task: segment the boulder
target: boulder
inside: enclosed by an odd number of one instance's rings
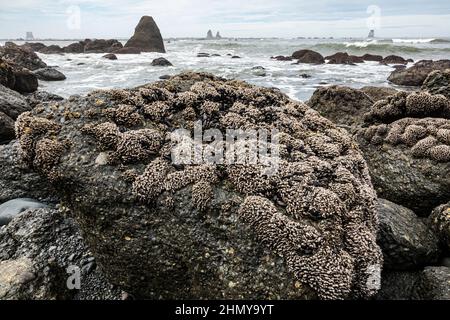
[[[41,50],[46,47],[46,45],[42,43],[36,42],[27,42],[21,47],[26,47],[30,49],[35,52],[39,52]]]
[[[373,296],[379,288],[382,254],[376,243],[377,222],[376,197],[364,159],[347,133],[302,103],[293,101],[276,89],[261,88],[239,81],[227,80],[203,73],[183,73],[170,79],[129,90],[99,91],[61,103],[59,107],[22,114],[16,123],[23,161],[51,181],[80,226],[86,241],[108,279],[137,298],[253,299],[276,298],[283,299],[306,298],[338,299],[347,298],[363,298]],[[177,135],[171,135],[173,128],[186,128],[192,134],[198,119],[203,119],[204,129],[246,128],[250,129],[275,128],[280,131],[281,157],[259,163],[223,164],[203,163],[196,165],[171,160],[171,151],[184,150],[191,145],[188,138],[178,145]],[[78,113],[82,116],[60,122],[69,113]]]
[[[113,51],[114,54],[141,54],[143,50],[139,48],[131,47],[126,47],[116,50]]]
[[[383,270],[419,270],[425,266],[437,263],[440,254],[439,243],[438,239],[432,231],[413,211],[389,201],[379,198],[377,207],[380,224],[380,230],[378,234],[378,243],[383,253],[384,259]]]
[[[118,40],[112,39],[108,40],[102,39],[96,39],[94,40],[88,41],[85,43],[84,50],[85,53],[102,53],[115,51],[124,47],[122,45]]]
[[[264,77],[267,75],[266,70],[264,67],[260,66],[254,66],[256,67],[252,67],[251,70],[252,72],[255,76]]]
[[[22,113],[31,110],[31,108],[26,101],[25,97],[14,91],[1,85],[0,86],[0,111],[8,116],[14,120]]]
[[[171,62],[166,59],[162,57],[161,57],[153,60],[151,64],[153,66],[173,66]]]
[[[365,120],[369,125],[365,128],[358,129],[357,139],[368,163],[374,185],[377,190],[379,196],[411,209],[417,214],[427,217],[435,207],[450,200],[450,147],[449,132],[450,126],[449,101],[443,95],[431,95],[425,92],[417,93],[400,92],[386,100],[377,101],[372,107],[371,111],[365,116]]]
[[[339,52],[335,54],[330,56],[325,57],[325,60],[328,60],[328,64],[347,64],[352,65],[358,63],[364,63],[364,61],[362,58],[355,56],[347,54],[349,53],[343,52]]]
[[[373,104],[373,102],[370,97],[360,90],[348,87],[340,86],[330,86],[326,87],[320,87],[314,92],[308,103],[310,107],[318,111],[323,116],[340,125],[351,126],[356,126],[361,125],[364,121],[364,115],[369,111]]]
[[[8,143],[9,141],[13,140],[15,136],[14,127],[14,120],[4,113],[0,111],[0,144]]]
[[[29,48],[21,46],[16,45],[13,43],[9,43],[3,47],[0,47],[0,58],[5,59],[17,66],[28,69],[33,71],[37,69],[44,68],[47,66],[37,55],[36,53]]]
[[[102,300],[121,299],[121,290],[109,284],[83,240],[78,228],[71,219],[64,218],[58,210],[48,208],[28,209],[10,222],[7,226],[0,229],[0,299],[13,300]],[[78,270],[80,275],[80,290],[71,290],[66,283],[74,283],[68,278],[74,275],[74,270]]]
[[[450,68],[445,70],[436,70],[429,73],[422,86],[422,90],[428,91],[433,94],[441,94],[447,97],[447,99],[450,99]]]
[[[14,71],[12,66],[9,62],[5,60],[0,57],[0,85],[4,86],[8,88],[13,89],[15,84],[15,78]]]
[[[235,55],[230,58],[234,59],[241,59],[241,57],[236,55]]]
[[[450,300],[450,268],[446,267],[426,267],[414,287],[412,294],[412,299],[425,300]]]
[[[385,87],[366,86],[360,89],[360,90],[366,94],[375,102],[386,99],[390,96],[395,94],[399,91],[393,88]]]
[[[424,82],[430,73],[436,70],[440,70],[443,71],[450,68],[450,60],[443,60],[435,61],[427,60],[423,60],[418,62],[413,66],[409,68],[405,69],[397,70],[391,73],[388,79],[391,82],[398,85],[409,86],[422,86]]]
[[[19,67],[15,67],[14,72],[15,81],[14,90],[21,93],[31,93],[36,91],[38,87],[38,79],[30,70],[23,68]]]
[[[407,60],[402,57],[394,55],[389,55],[380,61],[381,64],[402,64],[406,65],[408,62],[408,60]]]
[[[101,58],[103,58],[111,60],[118,60],[117,56],[114,54],[110,53],[105,55]]]
[[[209,57],[212,56],[208,53],[199,53],[198,52],[197,57]]]
[[[67,53],[76,53],[76,54],[80,53],[84,53],[85,49],[84,47],[84,43],[82,42],[76,42],[78,43],[73,43],[63,48],[64,52]]]
[[[32,199],[23,198],[16,199],[10,200],[0,205],[0,226],[7,225],[11,220],[19,215],[28,209],[47,208],[48,206]]]
[[[56,201],[56,200],[52,192],[53,186],[49,183],[38,174],[28,169],[20,160],[19,154],[20,150],[17,142],[13,141],[6,145],[0,145],[0,203],[19,198],[29,198],[36,199],[42,202],[51,201]]]
[[[360,58],[365,61],[370,61],[381,62],[383,59],[384,58],[380,55],[366,54],[360,57]]]
[[[53,68],[49,67],[41,69],[39,69],[34,71],[33,73],[39,80],[48,81],[61,81],[66,79],[65,75],[59,71]]]
[[[431,215],[428,220],[429,225],[434,231],[439,238],[444,248],[448,251],[450,251],[450,202],[440,206],[434,209]]]
[[[320,53],[310,50],[304,49],[305,50],[300,50],[293,53],[292,56],[293,58],[298,60],[298,63],[317,64],[321,64],[325,63],[325,61],[323,57]]]
[[[138,48],[145,52],[154,52],[165,53],[164,43],[159,29],[152,17],[148,16],[143,16],[136,27],[134,35],[131,37],[125,45],[126,48]]]
[[[63,54],[64,52],[64,51],[60,46],[56,45],[50,45],[40,50],[39,53],[48,54]]]

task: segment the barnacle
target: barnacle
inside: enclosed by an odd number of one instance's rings
[[[134,130],[123,133],[119,136],[119,140],[113,157],[123,163],[130,163],[140,161],[147,159],[152,155],[155,155],[160,149],[163,138],[160,132],[152,129],[141,129],[137,130]]]
[[[132,127],[137,126],[142,124],[143,120],[141,115],[137,111],[136,107],[129,105],[120,105],[116,108],[109,108],[105,110],[105,111],[109,118],[117,124],[122,125],[128,127]]]

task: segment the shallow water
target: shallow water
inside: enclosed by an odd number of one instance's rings
[[[167,54],[145,53],[138,55],[118,55],[119,60],[113,61],[102,58],[103,54],[91,54],[39,55],[48,65],[55,66],[67,76],[67,80],[60,82],[40,82],[41,89],[66,97],[76,94],[85,94],[95,89],[106,88],[129,88],[158,80],[161,75],[172,75],[186,70],[210,72],[223,77],[241,79],[260,86],[277,87],[294,99],[307,100],[317,87],[334,84],[345,85],[359,88],[367,85],[382,86],[390,86],[386,79],[394,68],[373,62],[368,62],[354,66],[342,65],[311,65],[305,64],[293,65],[293,62],[271,61],[270,56],[281,55],[290,55],[296,50],[308,48],[318,51],[325,56],[340,51],[346,51],[350,54],[360,55],[367,53],[386,55],[395,54],[416,60],[450,58],[450,43],[445,40],[431,41],[434,39],[390,39],[373,41],[342,39],[247,39],[229,40],[225,39],[215,41],[193,40],[165,40]],[[175,67],[153,67],[150,62],[161,55],[173,63]],[[257,76],[252,68],[256,66],[263,66],[266,70],[266,77]],[[219,57],[199,58],[195,56],[201,52],[220,55]],[[43,43],[64,46],[74,41],[54,41]],[[238,55],[242,59],[233,59],[227,54]],[[309,74],[311,78],[303,78],[300,74]]]

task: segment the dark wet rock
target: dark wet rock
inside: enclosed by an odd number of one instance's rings
[[[4,113],[0,111],[0,144],[8,143],[9,141],[13,140],[15,136],[14,127],[14,120],[10,117]]]
[[[20,161],[18,144],[14,141],[6,145],[0,145],[0,203],[19,198],[32,198],[44,202],[49,200],[54,201],[55,199],[52,193],[52,185],[49,183],[39,175],[30,170]]]
[[[33,74],[36,75],[39,80],[48,81],[61,81],[66,79],[66,76],[61,72],[53,68],[49,67],[41,69],[39,69],[34,71]]]
[[[0,85],[0,111],[10,117],[14,120],[22,113],[31,110],[31,109],[26,100],[25,97],[15,91]]]
[[[39,52],[45,54],[63,54],[64,52],[63,48],[57,45],[50,45],[40,50]]]
[[[279,61],[290,61],[294,60],[294,58],[290,56],[285,56],[279,55],[281,56],[277,56],[271,57],[271,59]]]
[[[428,220],[428,223],[433,230],[439,238],[444,248],[450,253],[450,202],[440,206],[433,210],[431,215]]]
[[[414,287],[412,294],[412,299],[425,300],[450,300],[450,268],[446,267],[426,267],[419,278]]]
[[[320,53],[310,50],[304,49],[306,50],[300,50],[293,53],[292,56],[293,58],[298,60],[298,63],[317,64],[321,64],[325,63],[325,61],[323,57]]]
[[[402,57],[394,55],[390,55],[384,58],[384,59],[379,62],[382,64],[396,64],[394,65],[401,64],[407,64],[408,62],[407,60]]]
[[[0,48],[0,58],[7,60],[17,66],[28,69],[33,71],[37,69],[44,68],[47,66],[37,55],[36,53],[29,48],[16,45],[14,43],[10,43]]]
[[[329,119],[337,124],[349,126],[357,126],[363,124],[364,114],[368,112],[374,103],[370,97],[360,90],[348,87],[340,86],[329,86],[327,87],[322,87],[317,89],[309,100],[308,105],[319,112],[323,116]]]
[[[431,95],[425,92],[417,93],[400,92],[395,95],[375,103],[370,111],[365,117],[365,121],[373,125],[360,129],[357,138],[371,172],[372,180],[379,196],[409,208],[419,215],[428,216],[435,207],[450,200],[450,107],[449,100],[441,95]]]
[[[450,68],[450,60],[443,60],[435,61],[427,60],[423,60],[418,62],[413,66],[409,68],[401,70],[397,70],[392,73],[391,74],[388,79],[391,82],[398,85],[409,86],[422,86],[422,85],[430,73],[434,71],[439,70],[443,71]]]
[[[113,51],[114,54],[140,54],[142,53],[142,49],[133,47],[126,47]]]
[[[105,55],[101,58],[103,58],[111,60],[118,60],[117,56],[114,54],[110,53]]]
[[[27,198],[21,198],[17,199],[10,200],[4,203],[0,204],[0,226],[6,225],[14,218],[28,209],[47,208],[48,206],[35,200]]]
[[[84,44],[83,42],[76,42],[78,43],[73,43],[63,48],[64,52],[67,53],[75,53],[79,54],[80,53],[84,53],[85,49]]]
[[[134,48],[138,48],[145,52],[154,52],[165,53],[164,43],[159,29],[153,18],[149,16],[143,16],[136,27],[134,35],[131,37],[125,45],[126,48],[132,47]]]
[[[311,78],[312,76],[308,74],[304,73],[301,73],[303,74],[300,74],[300,78],[301,77],[305,79]]]
[[[433,94],[441,94],[447,97],[447,99],[450,99],[450,68],[445,70],[436,70],[429,73],[422,86],[422,90],[428,91]]]
[[[440,252],[438,239],[428,225],[412,211],[387,200],[379,199],[377,205],[380,224],[380,230],[378,234],[378,243],[383,251],[384,261],[383,270],[418,270],[422,267],[433,264],[438,262]]]
[[[14,71],[13,67],[8,61],[4,60],[0,57],[0,85],[4,86],[8,88],[13,89],[15,84],[15,78]]]
[[[38,87],[38,80],[37,78],[30,70],[16,66],[15,68],[14,66],[14,73],[15,83],[13,89],[18,92],[23,93],[31,93],[36,91]]]
[[[161,57],[153,60],[151,64],[153,66],[173,66],[171,62],[166,59],[162,57]]]
[[[406,65],[395,65],[391,67],[395,69],[395,71],[398,71],[406,69]]]
[[[383,57],[380,55],[366,54],[360,57],[360,58],[365,61],[372,61],[379,62],[383,60]]]
[[[241,299],[258,298],[362,298],[374,295],[378,289],[382,255],[376,243],[377,221],[375,206],[376,197],[364,159],[348,134],[302,103],[292,101],[278,90],[252,86],[240,81],[228,81],[208,74],[184,73],[167,80],[129,90],[100,91],[62,103],[60,107],[22,115],[17,122],[18,136],[21,142],[23,160],[51,181],[80,226],[98,264],[111,282],[138,298],[237,298]],[[253,128],[274,127],[281,131],[282,163],[278,171],[268,177],[262,165],[172,165],[170,158],[173,142],[164,138],[175,128],[187,128],[191,132],[197,119],[203,119],[205,128]],[[57,124],[69,113],[77,113],[81,116]]]
[[[328,60],[328,64],[345,64],[352,65],[358,63],[364,63],[364,61],[362,58],[355,56],[347,54],[349,53],[343,52],[339,52],[335,54],[330,56],[325,57],[325,60]]]
[[[85,244],[77,227],[71,219],[65,218],[57,210],[48,208],[42,209],[29,209],[11,221],[7,226],[0,229],[0,299],[29,300],[83,300],[87,299],[92,300],[121,299],[121,290],[110,285],[100,269],[96,265],[95,260]],[[70,290],[67,285],[70,276],[74,274],[72,269],[67,270],[70,268],[78,268],[80,275],[80,290]]]
[[[14,129],[14,122],[17,117],[22,113],[31,109],[22,95],[10,89],[0,85],[0,144],[8,143],[9,141],[13,140],[15,136]]]
[[[97,39],[89,41],[85,42],[84,51],[86,53],[99,53],[112,52],[117,50],[123,48],[123,46],[118,40],[112,39],[108,40],[102,39]]]
[[[381,281],[381,288],[376,297],[377,300],[411,300],[415,286],[419,279],[421,275],[421,271],[383,271]]]
[[[241,57],[236,55],[231,57],[233,59],[241,59]]]
[[[222,55],[218,54],[211,54],[211,57],[219,57]]]
[[[197,57],[210,57],[210,54],[208,53],[199,53],[198,52]]]
[[[394,95],[399,91],[393,88],[385,87],[366,86],[360,89],[360,90],[366,94],[375,102],[386,99],[390,96]]]
[[[164,80],[170,79],[172,77],[169,75],[163,75],[159,77],[159,79]]]
[[[39,52],[41,50],[46,47],[46,45],[42,43],[36,42],[27,42],[22,46],[25,47],[30,48],[31,50],[35,52]]]

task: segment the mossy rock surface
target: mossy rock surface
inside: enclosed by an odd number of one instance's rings
[[[382,254],[376,243],[378,222],[375,204],[376,195],[371,183],[367,166],[357,145],[346,132],[302,103],[293,101],[276,89],[259,88],[240,81],[230,81],[204,73],[184,73],[169,79],[130,90],[96,91],[85,97],[76,97],[21,115],[16,123],[16,131],[21,147],[21,158],[31,168],[50,180],[82,229],[86,241],[110,281],[137,297],[146,298],[318,299],[364,298],[374,295],[379,287]],[[203,129],[277,129],[280,146],[280,164],[275,174],[269,175],[263,171],[264,164],[220,164],[176,165],[171,162],[172,141],[169,136],[175,129],[184,128],[192,132],[198,119],[203,121]]]

